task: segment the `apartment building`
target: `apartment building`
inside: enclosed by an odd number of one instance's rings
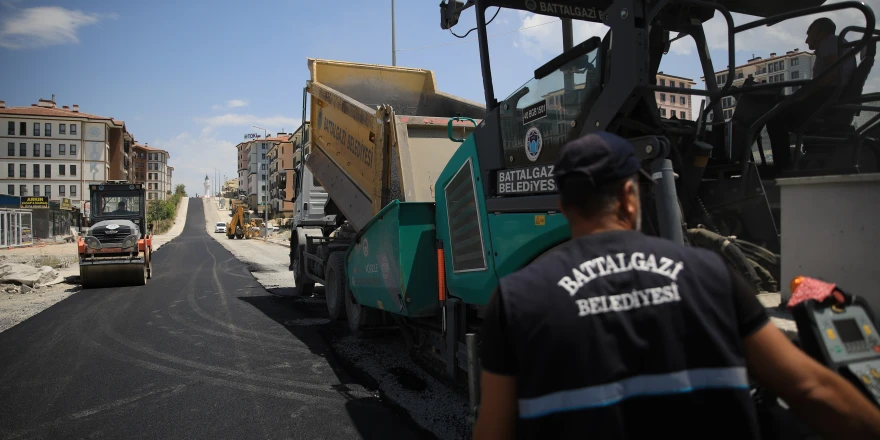
[[[146,171],[147,167],[147,148],[143,145],[134,142],[132,145],[130,157],[131,165],[131,181],[137,183],[146,183],[147,177]]]
[[[172,180],[174,167],[170,166],[167,166],[166,185],[166,195],[170,195],[173,194],[174,189]],[[170,154],[169,157],[170,159]]]
[[[170,197],[168,186],[170,183],[168,166],[168,162],[170,155],[167,151],[145,145],[147,158],[146,163],[146,192],[147,200],[165,200]]]
[[[691,94],[679,94],[668,92],[655,92],[655,96],[657,104],[661,117],[671,119],[692,120],[693,118]],[[666,74],[661,71],[656,76],[656,84],[660,86],[687,89],[693,88],[697,83],[692,79]]]
[[[291,200],[293,196],[293,184],[294,154],[296,143],[300,141],[302,131],[301,129],[290,135],[279,133],[277,138],[286,138],[287,140],[275,143],[271,147],[268,154],[269,162],[269,170],[270,216],[275,217],[281,214],[288,218],[293,215],[294,206]]]
[[[70,200],[72,206],[82,209],[84,203],[89,200],[89,185],[112,179],[124,179],[124,161],[123,144],[126,131],[124,122],[105,117],[81,112],[78,105],[58,107],[53,100],[42,99],[28,107],[7,107],[5,101],[0,102],[0,173],[4,177],[0,186],[0,193],[18,196],[45,196],[51,201]]]
[[[809,52],[803,52],[796,48],[792,51],[788,51],[784,54],[771,53],[769,58],[754,57],[741,65],[735,67],[732,87],[740,87],[750,76],[758,83],[774,83],[792,80],[811,79],[815,55]],[[730,120],[736,107],[736,99],[732,97],[724,97],[721,102],[725,120]],[[726,69],[715,73],[716,81],[720,86],[727,82],[729,71]],[[800,86],[784,87],[784,92],[787,96],[798,90]],[[705,77],[700,78],[705,82]]]
[[[247,198],[248,194],[248,162],[249,146],[250,142],[241,142],[236,146],[237,154],[237,162],[238,166],[237,173],[237,182],[235,186],[236,196],[238,198]]]

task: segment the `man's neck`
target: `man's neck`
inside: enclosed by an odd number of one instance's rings
[[[620,221],[616,220],[604,220],[602,221],[581,221],[570,223],[572,238],[577,238],[598,233],[612,231],[633,230],[632,228]]]

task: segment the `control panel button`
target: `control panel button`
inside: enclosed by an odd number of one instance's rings
[[[872,335],[872,331],[870,325],[866,324],[863,327],[865,335],[869,336]]]
[[[861,377],[861,379],[866,385],[870,385],[871,384],[871,380],[868,376],[863,374]]]
[[[880,371],[876,370],[875,368],[871,368],[870,371],[871,375],[875,378],[880,378]]]
[[[832,328],[827,328],[826,331],[827,336],[828,334],[829,339],[833,340],[836,339],[836,335]]]
[[[873,350],[878,353],[880,353],[880,345],[875,344],[873,347]]]

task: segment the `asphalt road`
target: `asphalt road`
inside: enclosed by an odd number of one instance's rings
[[[314,324],[325,320],[271,297],[236,258],[206,234],[203,203],[190,203],[184,232],[153,255],[154,276],[146,286],[84,290],[0,334],[0,438],[223,438],[269,439],[416,438],[425,437],[401,412],[383,403],[376,395],[358,384],[339,366]]]

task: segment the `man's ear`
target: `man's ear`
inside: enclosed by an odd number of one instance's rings
[[[638,208],[639,198],[637,185],[634,179],[627,179],[622,186],[619,194],[620,212],[627,220],[634,220],[638,214],[639,216]]]

